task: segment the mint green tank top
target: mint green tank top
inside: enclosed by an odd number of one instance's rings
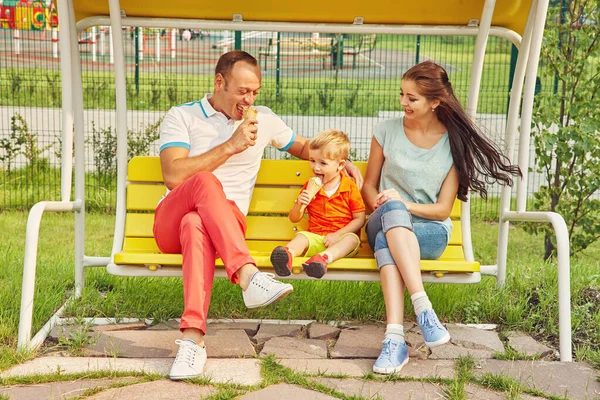
[[[403,125],[403,117],[384,121],[374,128],[374,136],[378,143],[382,146],[385,159],[382,168],[380,180],[380,191],[388,189],[396,189],[402,198],[410,202],[425,204],[432,204],[437,202],[441,186],[452,166],[453,161],[447,132],[431,149],[425,149],[415,146],[406,136]],[[413,216],[413,222],[436,222],[441,224],[447,229],[449,238],[452,231],[452,223],[449,217],[443,221],[435,221]]]

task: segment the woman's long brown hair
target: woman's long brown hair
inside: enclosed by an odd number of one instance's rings
[[[513,175],[523,176],[518,166],[510,164],[509,160],[480,130],[471,120],[463,109],[454,93],[446,72],[442,67],[430,61],[425,61],[411,68],[403,75],[403,80],[415,82],[419,93],[430,101],[437,100],[441,103],[435,110],[438,120],[447,128],[454,165],[457,171],[459,179],[458,198],[466,202],[469,188],[480,194],[482,198],[487,199],[487,193],[486,184],[497,182],[511,186],[513,182]]]

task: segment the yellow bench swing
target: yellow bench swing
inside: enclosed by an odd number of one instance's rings
[[[123,276],[181,276],[181,255],[160,254],[152,236],[153,211],[164,190],[158,157],[135,157],[127,164],[127,114],[125,65],[122,26],[136,26],[156,28],[170,27],[184,29],[289,32],[320,32],[336,34],[403,34],[476,36],[467,108],[469,115],[475,118],[487,39],[491,35],[503,38],[513,43],[519,50],[510,98],[504,152],[512,158],[520,119],[518,163],[523,171],[528,171],[531,120],[536,73],[548,4],[548,0],[466,0],[459,1],[431,0],[399,4],[397,12],[391,12],[389,2],[380,0],[367,4],[358,0],[325,2],[314,0],[301,2],[233,1],[200,7],[186,0],[110,0],[106,1],[56,0],[59,12],[63,103],[61,201],[43,201],[32,207],[27,226],[18,346],[34,348],[41,344],[62,312],[64,305],[32,339],[31,333],[39,226],[44,211],[75,212],[75,297],[80,296],[84,283],[84,267],[106,266],[108,273]],[[85,184],[83,100],[80,59],[77,47],[77,32],[93,26],[112,26],[115,65],[117,156],[117,213],[111,257],[85,256],[84,251]],[[452,215],[455,220],[452,242],[439,261],[421,261],[423,279],[428,282],[479,283],[482,274],[496,276],[498,287],[505,283],[509,221],[537,221],[553,224],[557,236],[559,280],[558,289],[560,355],[561,361],[571,361],[569,244],[566,226],[561,216],[555,213],[526,211],[527,176],[517,184],[516,210],[511,209],[511,187],[502,188],[497,259],[496,265],[482,266],[474,259],[471,240],[469,203],[456,203]],[[248,219],[247,242],[260,268],[270,268],[269,253],[275,246],[290,239],[304,225],[288,222],[287,213],[301,186],[311,174],[306,161],[263,160],[252,199]],[[325,278],[336,280],[378,280],[379,276],[368,244],[364,243],[356,258],[338,260],[330,266]],[[71,197],[72,143],[75,150],[74,198]],[[302,257],[294,260],[295,272],[299,272]],[[306,274],[291,274],[292,279],[303,279]],[[217,268],[217,276],[224,276],[224,268]],[[364,173],[366,163],[357,163]]]

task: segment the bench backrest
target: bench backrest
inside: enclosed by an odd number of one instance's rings
[[[312,175],[309,162],[300,160],[263,160],[250,204],[247,220],[247,239],[261,241],[288,241],[300,230],[307,229],[307,218],[303,218],[299,223],[292,223],[288,218],[288,214],[303,185]],[[128,165],[127,211],[124,248],[133,251],[157,250],[153,238],[152,227],[155,207],[166,191],[163,181],[160,165],[159,157],[145,157],[134,157]],[[455,223],[451,244],[460,246],[462,242],[460,231],[460,223]],[[460,218],[460,203],[457,199],[451,217],[456,220]],[[366,162],[355,163],[365,175],[366,169]],[[366,242],[364,228],[361,232],[362,240]]]

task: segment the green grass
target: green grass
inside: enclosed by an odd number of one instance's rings
[[[503,328],[524,330],[536,338],[558,346],[557,272],[555,263],[544,263],[542,238],[529,236],[518,227],[513,227],[510,236],[507,285],[502,289],[496,289],[494,279],[486,277],[476,285],[428,284],[426,288],[439,316],[445,321],[496,323]],[[243,305],[240,288],[223,279],[216,279],[209,314],[210,318],[258,318],[381,321],[386,316],[379,282],[294,281],[294,294],[268,308],[248,310]],[[163,320],[179,317],[183,310],[181,279],[177,278],[128,278],[108,275],[103,267],[86,270],[86,285],[82,298],[67,307],[67,315],[77,317],[131,317]],[[38,255],[33,332],[37,331],[73,291],[73,214],[47,213],[42,221]],[[4,232],[0,247],[0,259],[4,267],[0,271],[0,358],[0,370],[28,357],[15,353],[19,314],[25,230],[28,213],[13,211],[0,213],[0,230]],[[581,255],[572,258],[571,273],[573,336],[576,357],[580,360],[588,360],[600,367],[600,305],[593,293],[600,294],[600,246],[596,244]],[[114,216],[100,214],[86,214],[86,255],[109,256],[112,243]],[[484,264],[494,264],[498,225],[475,220],[473,224],[473,235],[476,258]],[[415,318],[410,307],[406,307],[407,318]]]

